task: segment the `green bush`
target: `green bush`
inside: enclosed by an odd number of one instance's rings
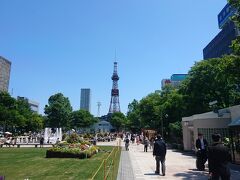
[[[81,140],[80,136],[76,133],[72,133],[70,136],[66,137],[66,141],[69,143],[81,143],[82,140]]]
[[[46,154],[46,158],[77,158],[81,159],[90,158],[95,154],[98,152],[98,148],[94,146],[93,146],[88,149],[84,150],[81,150],[81,148],[77,148],[61,147],[54,147],[52,148],[47,150]]]
[[[68,136],[65,132],[62,136],[62,140],[65,141],[65,140]]]

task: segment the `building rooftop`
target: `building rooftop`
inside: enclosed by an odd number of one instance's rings
[[[2,59],[6,61],[7,63],[11,64],[11,61],[10,61],[5,58],[1,56],[0,55],[0,59]]]

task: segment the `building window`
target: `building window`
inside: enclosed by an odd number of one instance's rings
[[[222,141],[225,137],[229,137],[229,133],[227,128],[198,128],[198,133],[202,133],[207,140],[209,144],[210,144],[214,143],[212,141],[212,134],[217,133],[221,134],[222,138]]]

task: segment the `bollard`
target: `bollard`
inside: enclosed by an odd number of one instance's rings
[[[113,168],[112,175],[112,180],[114,179],[114,172],[115,170],[114,165],[115,167],[114,158],[113,160],[113,165],[112,163]]]
[[[104,160],[104,180],[106,180],[106,160]]]

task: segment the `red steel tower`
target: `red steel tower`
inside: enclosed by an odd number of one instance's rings
[[[114,69],[113,74],[111,80],[112,78],[113,82],[111,93],[111,100],[109,110],[109,114],[111,114],[115,112],[120,112],[119,94],[118,83],[119,77],[117,71],[117,62],[114,62]]]

